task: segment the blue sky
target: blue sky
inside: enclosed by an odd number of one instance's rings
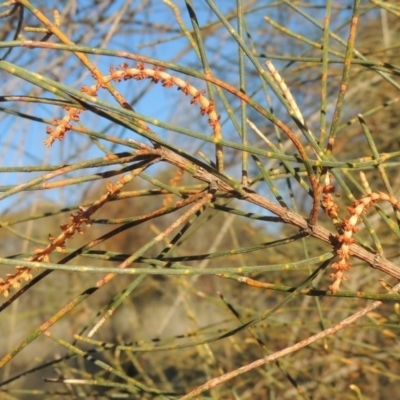
[[[179,29],[171,9],[163,2],[153,2],[151,14],[144,11],[135,16],[134,21],[124,21],[124,14],[117,15],[125,7],[135,7],[137,2],[114,1],[105,16],[105,22],[90,32],[84,32],[76,21],[82,11],[88,19],[94,17],[89,9],[85,9],[86,2],[78,2],[80,9],[75,10],[76,19],[63,20],[61,26],[75,42],[84,45],[127,51],[167,61],[174,61],[179,54],[187,49],[188,43],[186,37],[180,37]],[[25,166],[43,164],[53,165],[76,162],[85,158],[98,157],[104,154],[93,145],[82,154],[79,150],[84,143],[88,143],[87,139],[71,132],[64,141],[54,143],[50,150],[42,144],[46,137],[46,125],[1,115],[2,134],[0,138],[2,146],[1,166]],[[198,130],[203,133],[206,129],[210,130],[205,120],[194,111],[185,116],[180,110],[186,113],[185,100],[180,92],[166,90],[159,85],[154,85],[147,93],[143,94],[134,106],[138,112],[166,121],[179,124],[190,124],[191,129]],[[29,69],[78,89],[83,84],[90,85],[94,82],[90,75],[73,56],[67,57],[63,63],[50,67],[54,57],[49,50],[25,50],[22,54],[15,48],[6,60],[24,67],[29,59]],[[222,35],[222,41],[211,38],[207,40],[208,57],[216,76],[237,84],[236,68],[228,69],[231,62],[237,59],[237,46],[225,31]],[[272,1],[262,1],[257,4],[265,7],[247,16],[254,40],[264,40],[258,36],[257,27],[267,23],[262,19],[263,15],[269,15],[279,20],[280,15],[275,8],[271,8]],[[97,116],[85,111],[81,119],[86,127],[100,132],[108,126],[107,134],[128,138],[131,134],[116,126],[109,126],[107,121],[103,121]],[[43,191],[36,194],[42,200],[60,201],[64,204],[78,201],[82,192],[81,185],[78,190],[74,187],[59,190]],[[43,105],[26,104],[20,111],[45,118],[61,118],[66,111]],[[34,95],[38,93],[38,89],[23,81],[18,81],[0,71],[0,78],[12,83],[11,90],[3,89],[3,94],[25,94]],[[133,99],[140,94],[149,83],[128,81],[117,85],[122,94],[128,99]],[[0,177],[0,185],[19,184],[39,175],[38,173],[20,174],[2,173]],[[204,1],[193,1],[200,26],[216,19]],[[32,193],[16,195],[2,201],[0,207],[3,211],[19,204],[25,204],[33,199]],[[197,144],[193,140],[180,137],[175,132],[156,131],[169,140],[179,140],[188,149],[196,150]],[[173,30],[161,35],[157,32],[138,33],[148,22],[159,25],[164,24],[171,26]],[[117,64],[119,60],[90,55],[89,57],[106,75],[111,64]],[[321,32],[306,21],[301,28],[288,21],[288,27],[294,30],[308,28],[308,35],[317,41],[321,36]],[[178,62],[182,65],[192,67],[198,64],[194,51],[188,51]],[[55,5],[59,7],[59,1],[38,1],[33,3],[40,7],[44,5],[49,8],[41,8],[47,16],[51,16],[50,9]],[[217,5],[227,14],[235,8],[236,2],[230,1],[216,1]],[[324,8],[312,10],[314,16],[322,23]],[[191,22],[184,7],[182,17],[187,27],[191,30]],[[39,39],[43,34],[23,33],[27,39]],[[269,51],[269,38],[264,38],[265,45],[257,51]],[[100,97],[115,103],[104,90],[98,93]],[[121,35],[120,24],[132,31],[126,35]],[[288,63],[275,61],[276,68],[282,68]],[[233,132],[232,125],[228,124],[223,128],[228,132]],[[112,14],[120,18],[118,24],[114,19],[107,20]],[[25,16],[30,23],[35,20],[26,12]],[[122,147],[116,148],[107,144],[113,151],[122,151]],[[197,82],[199,89],[206,88],[203,82]],[[213,151],[212,146],[206,146],[205,151],[210,150],[210,158]],[[343,11],[342,17],[349,18],[349,11]],[[12,108],[12,103],[3,103],[4,108]],[[247,62],[250,74],[254,68]],[[67,177],[82,175],[80,171]],[[108,39],[104,44],[104,37],[110,34]],[[46,97],[54,97],[47,93],[42,95]],[[224,112],[221,108],[222,120],[224,120]],[[331,24],[339,24],[334,19]],[[231,20],[234,27],[237,21]],[[258,83],[252,89],[260,87]],[[53,37],[51,41],[59,41]],[[277,104],[276,111],[280,111]]]

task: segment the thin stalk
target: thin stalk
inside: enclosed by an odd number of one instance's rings
[[[198,20],[191,0],[186,0],[185,2],[189,14],[193,29],[194,35],[196,39],[197,49],[200,56],[200,60],[202,64],[205,76],[212,75],[212,71],[209,65],[205,49],[202,37]],[[224,173],[224,168],[223,147],[219,143],[222,138],[222,134],[221,129],[216,129],[214,132],[214,136],[216,143],[216,161],[217,169],[219,173]],[[208,96],[214,107],[216,107],[215,100],[213,84],[212,86],[210,81],[206,81]]]
[[[239,83],[240,91],[246,93],[245,63],[244,53],[242,48],[238,46],[239,74]],[[241,126],[240,124],[241,132],[241,139],[244,146],[248,146],[247,131],[247,116],[246,103],[241,100],[240,104]],[[242,2],[241,0],[237,0],[238,35],[243,41],[243,32],[244,18]],[[244,186],[248,186],[248,152],[242,152],[242,183]]]

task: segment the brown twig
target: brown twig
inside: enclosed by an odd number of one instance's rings
[[[144,144],[140,144],[140,148],[161,157],[165,161],[172,165],[185,170],[192,174],[195,178],[213,185],[218,190],[231,196],[234,195],[241,200],[248,201],[269,211],[282,218],[283,222],[291,225],[296,226],[309,235],[325,242],[337,249],[342,242],[341,237],[320,225],[310,226],[309,221],[289,208],[283,207],[247,188],[241,188],[240,192],[235,188],[204,169],[198,167],[179,155],[166,148],[153,149],[149,146]],[[386,274],[400,280],[400,267],[385,258],[383,254],[373,253],[356,244],[355,240],[346,244],[348,253],[357,258],[366,262],[372,267],[380,270]],[[382,192],[368,194],[359,201],[355,201],[349,209],[350,213],[355,213],[359,216],[350,218],[351,224],[355,221],[364,210],[378,201],[383,200],[388,201],[396,207],[400,207],[400,202],[394,197]],[[336,207],[329,210],[332,218],[339,223]],[[345,230],[351,227],[346,225]],[[132,141],[138,145],[138,142]],[[349,237],[348,233],[345,237]],[[331,290],[335,290],[334,286]]]

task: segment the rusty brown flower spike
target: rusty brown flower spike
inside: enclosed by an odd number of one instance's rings
[[[113,81],[118,82],[132,79],[137,80],[141,80],[148,79],[155,83],[161,82],[162,86],[166,88],[171,88],[175,86],[186,95],[192,95],[191,105],[200,104],[200,111],[201,115],[208,115],[208,122],[214,132],[215,137],[219,137],[221,132],[220,117],[215,111],[213,101],[208,100],[204,95],[206,90],[199,90],[190,84],[177,77],[170,74],[155,66],[147,69],[143,63],[138,63],[135,68],[130,68],[126,62],[116,68],[111,65],[109,75],[102,78],[102,83],[98,82],[90,87],[84,85],[81,89],[82,92],[92,96],[96,96],[99,89],[109,82]],[[80,114],[85,110],[71,107],[65,107],[67,113],[62,120],[54,120],[55,128],[48,127],[46,132],[50,135],[44,142],[46,146],[50,146],[57,140],[63,140],[67,132],[72,129],[70,121],[78,122]]]
[[[70,215],[70,224],[65,223],[60,225],[61,233],[56,237],[49,235],[48,238],[50,244],[43,249],[35,249],[35,255],[26,261],[49,262],[49,255],[56,250],[65,247],[66,241],[74,237],[75,233],[83,234],[83,226],[90,226],[92,223],[90,217],[100,208],[111,199],[115,197],[120,190],[135,177],[153,163],[156,159],[152,158],[147,164],[145,163],[132,171],[132,172],[119,178],[115,184],[107,182],[107,192],[90,206],[85,209],[80,207],[78,211]],[[20,287],[23,280],[28,281],[32,279],[32,269],[27,267],[17,266],[16,268],[17,272],[13,274],[7,274],[5,280],[0,277],[0,293],[7,297],[12,288],[16,289]],[[138,154],[144,155],[144,152]]]
[[[330,217],[340,233],[336,236],[339,244],[335,250],[337,259],[332,266],[336,271],[329,276],[333,279],[333,283],[329,288],[334,294],[339,290],[341,281],[348,279],[343,272],[350,269],[352,264],[348,261],[351,255],[350,246],[357,242],[353,237],[353,233],[357,233],[359,229],[356,225],[361,219],[361,214],[367,214],[369,208],[380,201],[387,201],[398,210],[400,210],[400,201],[393,196],[383,192],[371,192],[366,194],[359,200],[354,200],[351,206],[347,208],[349,219],[343,218],[340,222],[338,214],[339,207],[335,202],[335,196],[333,195],[335,188],[332,184],[333,176],[328,172],[326,177],[321,204],[326,214]],[[365,181],[365,176],[361,175],[361,180]]]

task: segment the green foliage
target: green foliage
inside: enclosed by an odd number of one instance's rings
[[[162,398],[262,399],[267,398],[388,398],[396,389],[400,374],[397,352],[400,273],[398,247],[400,234],[398,80],[399,8],[394,1],[302,3],[287,0],[273,1],[239,0],[232,2],[197,1],[129,2],[65,2],[20,0],[0,3],[1,31],[0,53],[2,150],[0,293],[5,297],[0,309],[1,343],[1,394],[6,398]]]

